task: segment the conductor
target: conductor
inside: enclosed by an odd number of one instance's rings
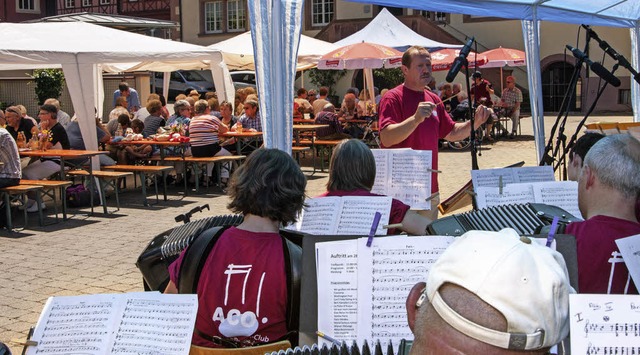
[[[380,111],[379,116],[381,141],[383,148],[411,148],[417,150],[432,150],[432,168],[437,171],[438,165],[438,139],[445,139],[449,141],[456,141],[461,140],[469,136],[471,131],[471,121],[457,123],[452,120],[439,97],[427,89],[426,85],[432,80],[432,71],[430,54],[426,48],[418,46],[412,46],[403,53],[401,69],[404,77],[403,83],[387,92],[380,102]],[[439,191],[437,176],[435,171],[432,175],[432,187],[431,210],[419,212],[424,216],[433,220],[437,219],[437,207],[439,203],[439,197],[432,195]],[[475,130],[484,123],[493,111],[480,104],[475,111]]]

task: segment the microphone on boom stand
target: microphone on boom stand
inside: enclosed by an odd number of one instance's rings
[[[600,48],[606,53],[619,63],[623,67],[630,71],[635,81],[640,84],[640,74],[636,71],[625,57],[616,51],[605,41],[599,38],[596,32],[589,26],[583,24],[582,26],[587,32],[590,38],[591,38],[598,42]]]
[[[446,77],[446,81],[450,83],[454,80],[456,76],[462,67],[464,65],[468,64],[467,60],[467,56],[468,56],[471,50],[475,38],[471,37],[460,51],[458,56],[455,60]]]
[[[598,62],[594,62],[584,53],[578,49],[568,45],[565,47],[570,50],[576,58],[585,62],[591,69],[591,70],[601,78],[610,84],[615,87],[619,87],[621,85],[621,81],[599,63]]]

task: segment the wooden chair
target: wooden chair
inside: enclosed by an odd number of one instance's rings
[[[219,355],[223,354],[238,355],[263,355],[266,353],[277,352],[281,350],[285,350],[291,348],[290,342],[286,340],[273,343],[252,347],[231,349],[227,348],[209,348],[193,345],[191,347],[189,355]]]

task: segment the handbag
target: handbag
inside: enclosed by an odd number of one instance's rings
[[[76,208],[79,207],[91,207],[91,192],[82,184],[75,184],[70,186],[66,190],[66,201],[68,206]],[[93,200],[94,207],[100,205],[100,197],[97,191],[94,191],[94,195]]]

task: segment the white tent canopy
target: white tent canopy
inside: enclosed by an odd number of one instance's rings
[[[430,49],[453,48],[461,48],[463,45],[441,43],[422,36],[412,30],[400,21],[385,8],[380,11],[380,12],[374,19],[361,30],[334,43],[339,47],[362,42],[366,42],[384,45],[390,47],[403,50],[408,46],[417,45],[423,46]]]
[[[26,69],[45,66],[62,68],[87,149],[97,149],[97,141],[94,117],[96,108],[101,108],[104,97],[102,75],[104,69],[120,71],[146,70],[169,71],[180,69],[207,68],[212,70],[219,97],[233,99],[233,88],[227,68],[219,51],[200,46],[157,38],[81,22],[73,23],[0,23],[0,70],[14,69],[21,67]]]
[[[637,69],[640,64],[640,2],[636,0],[473,0],[347,0],[352,2],[371,3],[384,6],[403,7],[421,10],[446,12],[488,17],[497,17],[522,20],[522,27],[526,53],[532,117],[538,160],[541,160],[545,145],[541,78],[539,45],[540,41],[539,20],[568,23],[630,28],[631,36],[632,66]],[[633,79],[631,83],[632,101],[635,121],[640,121],[640,86]]]
[[[208,48],[216,49],[221,51],[225,62],[230,70],[254,70],[254,53],[251,32],[246,32],[223,41],[212,44]],[[334,50],[340,47],[328,42],[320,40],[308,36],[301,35],[297,61],[297,71],[306,70],[315,66],[321,56]]]

